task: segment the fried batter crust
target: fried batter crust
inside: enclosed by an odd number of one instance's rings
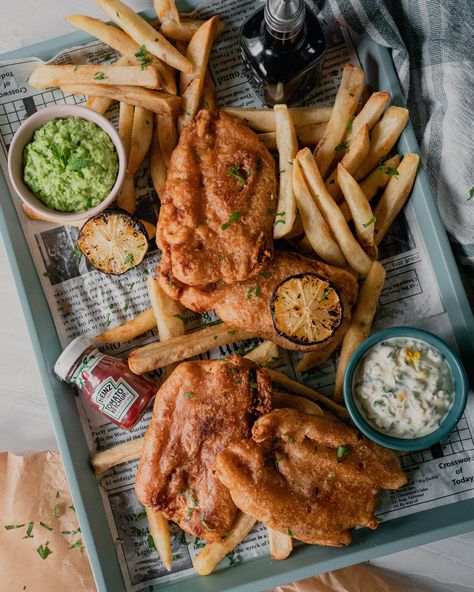
[[[157,230],[157,243],[162,252],[163,268],[167,270],[169,284],[198,286],[204,288],[219,281],[230,283],[243,280],[256,275],[273,253],[272,233],[274,198],[276,187],[276,173],[273,158],[254,132],[237,119],[216,110],[200,110],[193,123],[183,130],[177,147],[172,156],[161,204]]]
[[[162,262],[157,269],[160,284],[167,293],[175,299],[179,299],[184,306],[196,312],[214,310],[222,320],[239,328],[254,331],[257,336],[270,340],[286,349],[293,350],[312,351],[330,348],[334,341],[340,342],[350,323],[352,307],[357,298],[358,286],[356,279],[350,272],[291,252],[277,251],[272,261],[267,264],[258,277],[232,285],[222,285],[208,291],[190,287],[169,286],[167,271]],[[290,276],[307,272],[314,273],[330,281],[339,293],[343,308],[342,322],[329,339],[314,345],[298,345],[277,332],[273,324],[270,307],[271,297],[276,287],[284,280]]]
[[[141,503],[161,511],[169,519],[178,523],[182,529],[209,542],[219,539],[230,530],[238,511],[228,491],[215,476],[215,456],[228,445],[250,436],[252,424],[257,416],[271,409],[271,380],[254,363],[239,356],[231,356],[222,361],[217,360],[184,362],[177,367],[157,393],[151,422],[146,434],[135,486],[136,494]]]
[[[339,546],[350,544],[352,538],[351,531],[355,526],[364,526],[374,529],[379,525],[374,514],[380,489],[397,489],[407,482],[394,453],[358,435],[357,431],[339,421],[322,416],[308,415],[292,409],[277,409],[257,420],[252,431],[253,439],[231,444],[217,456],[217,474],[222,483],[228,487],[234,502],[241,510],[251,515],[273,529],[312,544]]]

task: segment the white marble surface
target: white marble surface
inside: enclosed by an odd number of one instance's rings
[[[0,247],[0,346],[3,352],[0,358],[0,450],[9,450],[20,453],[36,450],[57,449],[54,433],[24,319],[17,298],[12,276],[2,243]],[[445,592],[466,592],[474,589],[474,533],[464,535],[389,556],[373,562],[379,566],[391,570],[403,583],[404,589],[408,591]],[[93,16],[101,16],[93,1],[73,0],[16,0],[0,0],[0,53],[67,33],[73,29],[64,19],[64,15],[85,12]],[[129,4],[140,10],[151,7],[151,0],[129,0]]]

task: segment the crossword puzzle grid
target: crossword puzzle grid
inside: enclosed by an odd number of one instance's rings
[[[448,456],[462,452],[474,451],[474,444],[473,437],[467,423],[466,419],[462,417],[457,426],[445,439],[441,440],[440,444],[429,449],[418,452],[404,454],[401,458],[401,465],[405,468],[427,461]]]
[[[28,97],[24,99],[19,99],[9,102],[0,105],[0,133],[8,147],[14,134],[24,120],[35,112],[49,106],[60,104],[70,104],[74,105],[84,103],[86,99],[82,96],[70,95],[65,96],[59,89],[41,93],[32,97]]]

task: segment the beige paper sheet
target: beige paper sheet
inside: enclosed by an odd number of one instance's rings
[[[76,531],[79,525],[75,511],[70,508],[72,502],[60,455],[55,452],[39,452],[24,457],[7,452],[0,454],[0,568],[1,580],[0,589],[7,591],[44,592],[97,592],[85,549],[70,548],[77,540],[83,541],[81,533],[70,535],[61,534],[61,531]],[[36,549],[47,542],[52,553],[43,560]],[[30,521],[34,522],[31,538],[24,539]],[[25,524],[20,528],[7,530],[4,526]],[[52,517],[51,510],[56,506],[57,517]],[[50,527],[51,531],[40,525],[40,521]]]

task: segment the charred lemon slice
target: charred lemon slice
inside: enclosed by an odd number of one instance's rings
[[[138,220],[122,210],[116,209],[108,209],[86,221],[80,232],[77,243],[79,249],[95,268],[109,274],[120,275],[135,267],[143,261],[148,249],[148,240],[145,228]]]
[[[334,287],[328,280],[311,273],[305,273],[292,276],[287,278],[277,286],[272,296],[270,306],[274,326],[277,332],[283,337],[294,343],[308,346],[323,342],[332,336],[342,320],[343,313],[341,301],[338,293]]]

